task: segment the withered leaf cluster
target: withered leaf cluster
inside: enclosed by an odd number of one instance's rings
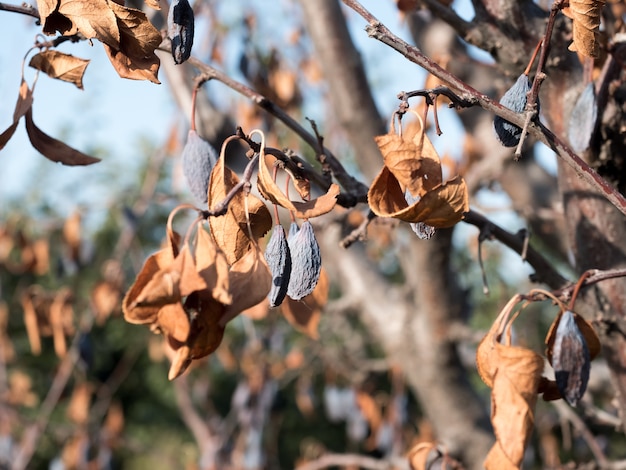
[[[384,166],[372,184],[368,194],[368,203],[375,214],[382,217],[391,217],[415,224],[423,224],[435,228],[451,227],[463,219],[463,212],[469,211],[469,201],[467,188],[464,179],[458,175],[444,182],[440,158],[426,134],[423,124],[413,136],[396,134],[393,129],[389,134],[376,137],[376,141],[384,159]]]
[[[226,322],[242,311],[262,301],[269,291],[271,276],[257,245],[253,243],[241,257],[229,264],[225,254],[217,245],[205,227],[204,222],[197,222],[194,246],[180,242],[180,236],[168,229],[168,241],[165,247],[149,257],[123,300],[123,311],[126,320],[132,323],[149,324],[154,331],[164,334],[176,354],[170,369],[169,378],[174,379],[185,371],[193,359],[199,359],[212,353],[221,343]]]
[[[113,66],[122,78],[149,80],[155,83],[160,83],[157,78],[160,62],[154,51],[160,44],[162,39],[160,33],[150,22],[144,12],[110,0],[95,0],[87,2],[68,0],[38,0],[37,5],[45,34],[52,35],[59,33],[64,36],[71,36],[79,33],[87,39],[96,39],[102,43]],[[48,73],[48,68],[54,70],[66,64],[68,59],[48,57],[44,72]],[[159,7],[153,2],[148,2],[151,7]]]
[[[272,274],[258,242],[272,227],[272,217],[265,203],[241,185],[239,176],[225,164],[225,147],[232,138],[224,143],[221,154],[210,171],[206,200],[209,211],[228,201],[224,215],[208,216],[208,224],[201,215],[188,230],[184,240],[172,228],[173,217],[180,208],[193,208],[203,215],[205,211],[188,205],[180,206],[172,211],[167,226],[167,242],[161,250],[149,256],[123,300],[122,307],[125,319],[132,323],[149,325],[154,332],[162,333],[175,353],[168,376],[173,379],[184,373],[193,360],[210,355],[221,343],[227,323],[241,313],[254,307],[256,316],[262,316],[269,307],[268,297],[272,283]],[[310,201],[291,201],[278,187],[271,177],[261,151],[259,168],[258,187],[263,197],[292,211],[300,216],[312,217],[328,212],[334,207],[339,189],[333,184],[327,194]],[[300,302],[306,307],[306,313],[298,306],[287,307],[287,318],[308,334],[315,337],[321,308],[328,296],[328,284],[325,278],[318,288],[313,289]]]
[[[478,372],[483,382],[491,388],[491,419],[497,440],[485,460],[485,469],[503,470],[520,468],[526,447],[534,425],[534,411],[538,394],[543,394],[544,401],[564,398],[572,404],[581,397],[587,382],[582,383],[586,372],[588,378],[589,361],[599,353],[600,342],[593,328],[581,317],[571,312],[561,312],[556,318],[546,338],[548,361],[555,367],[556,382],[544,377],[544,357],[530,349],[512,344],[512,324],[516,316],[515,307],[521,300],[522,296],[516,295],[507,303],[478,347],[476,356]],[[558,377],[562,371],[567,373],[565,380]]]

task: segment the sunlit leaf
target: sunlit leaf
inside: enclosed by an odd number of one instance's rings
[[[287,197],[274,181],[264,158],[259,158],[259,170],[257,184],[259,191],[268,201],[281,206],[295,213],[295,217],[305,219],[316,217],[331,211],[336,204],[336,199],[340,191],[339,186],[333,183],[325,194],[309,201],[292,201]],[[275,161],[275,157],[268,155],[266,157],[270,162]]]
[[[210,217],[209,222],[212,236],[218,246],[225,254],[229,264],[233,264],[249,251],[251,241],[246,220],[246,196],[248,199],[247,204],[252,235],[257,240],[264,236],[272,227],[272,217],[265,204],[252,194],[246,195],[241,191],[229,202],[227,214],[217,217]],[[238,183],[239,179],[235,173],[224,165],[223,159],[219,158],[211,173],[209,184],[208,206],[212,209],[223,200],[227,193]]]
[[[33,102],[32,91],[23,79],[20,85],[19,93],[13,116],[13,123],[4,131],[0,135],[0,150],[3,148],[13,135],[22,116],[24,116],[31,107]]]
[[[88,165],[99,162],[100,159],[87,155],[46,134],[35,125],[32,116],[32,108],[29,108],[25,115],[27,133],[34,148],[47,158],[55,162],[70,166],[77,166]]]
[[[28,65],[45,73],[52,78],[72,83],[80,89],[83,89],[83,83],[82,81],[86,68],[90,61],[73,56],[69,54],[65,54],[55,50],[45,50],[33,56]]]

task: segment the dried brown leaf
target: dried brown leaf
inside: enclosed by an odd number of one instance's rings
[[[144,0],[144,3],[148,6],[156,10],[160,10],[161,9],[160,5],[159,0]]]
[[[260,193],[268,200],[273,203],[281,206],[295,213],[294,217],[305,219],[316,217],[329,212],[333,209],[336,203],[336,199],[340,191],[339,186],[333,183],[329,188],[327,193],[309,201],[302,202],[290,200],[282,191],[275,182],[269,170],[267,163],[264,158],[259,158],[259,170],[257,184]],[[276,158],[272,156],[265,156],[271,163]]]
[[[322,267],[319,280],[313,292],[299,301],[287,297],[281,306],[281,312],[290,324],[297,330],[307,335],[313,339],[319,339],[318,327],[322,312],[328,300],[329,286],[329,280],[325,269]]]
[[[468,191],[464,179],[459,176],[437,186],[427,192],[415,203],[410,205],[406,202],[405,195],[398,181],[391,171],[385,166],[371,185],[368,195],[368,202],[370,207],[375,214],[382,217],[393,217],[407,222],[416,223],[422,222],[435,228],[443,228],[452,226],[463,219],[463,214],[469,210],[469,202]]]
[[[269,268],[258,245],[255,244],[245,255],[232,265],[229,274],[229,285],[232,298],[232,303],[226,306],[223,319],[220,321],[223,326],[225,321],[229,321],[244,310],[254,306],[265,300],[271,288],[272,276]]]
[[[77,262],[80,256],[81,238],[81,214],[77,209],[66,219],[63,228],[63,238],[70,252],[70,257],[73,261]]]
[[[86,39],[96,38],[102,43],[116,47],[120,40],[120,34],[115,16],[110,7],[111,2],[104,0],[92,0],[87,2],[79,0],[59,0],[57,8],[50,13],[43,21],[43,29],[46,34],[54,34],[56,30],[63,35],[70,36],[80,32]]]
[[[160,63],[159,58],[155,55],[150,57],[139,59],[133,58],[127,55],[124,51],[103,45],[111,63],[118,74],[122,78],[137,80],[148,80],[159,85],[158,74]]]
[[[570,0],[568,8],[562,11],[573,20],[573,43],[569,46],[569,50],[576,51],[588,57],[597,57],[599,53],[599,45],[598,40],[602,9],[605,3],[605,0]]]
[[[510,325],[508,318],[519,299],[516,295],[503,309],[478,347],[477,352],[477,365],[480,376],[487,385],[492,388],[492,396],[491,418],[497,440],[486,459],[485,468],[489,470],[520,468],[526,446],[534,425],[534,409],[544,366],[542,357],[529,349],[511,345]]]
[[[141,306],[137,305],[137,299],[146,286],[152,279],[157,272],[165,269],[173,263],[175,255],[174,245],[170,239],[168,246],[149,256],[144,263],[134,282],[126,293],[122,303],[122,308],[125,320],[131,323],[142,324],[155,322],[160,307],[151,305],[145,306]]]
[[[32,91],[23,79],[20,85],[19,93],[13,116],[13,123],[4,131],[0,135],[0,150],[3,148],[13,135],[22,116],[24,116],[31,107],[33,102]]]
[[[210,234],[203,227],[203,223],[198,224],[195,252],[195,261],[198,272],[203,278],[208,286],[212,291],[212,297],[223,304],[230,304],[232,301],[232,297],[229,291],[229,266],[226,257],[222,251],[218,248]]]
[[[76,166],[89,165],[101,161],[98,158],[92,157],[70,147],[64,143],[47,135],[37,127],[33,121],[32,114],[32,108],[29,108],[25,115],[27,132],[30,140],[34,148],[47,158],[55,162],[70,166]]]
[[[209,222],[211,233],[217,245],[225,254],[229,264],[233,264],[248,252],[251,241],[246,221],[245,198],[248,198],[247,204],[251,229],[253,238],[257,240],[264,236],[272,227],[272,217],[265,204],[255,196],[250,194],[246,196],[240,191],[229,203],[227,213],[219,217],[210,217]],[[211,173],[209,184],[208,205],[210,209],[223,200],[227,193],[237,184],[239,180],[236,174],[224,165],[223,158],[219,158]]]
[[[411,140],[393,133],[374,138],[383,156],[386,166],[393,174],[403,189],[407,189],[415,196],[421,196],[443,182],[439,158],[432,144],[426,135],[418,134]]]
[[[82,81],[86,68],[90,61],[54,50],[45,50],[31,57],[29,66],[41,71],[53,78],[72,83],[80,89],[83,89],[83,83]]]
[[[161,332],[176,341],[182,343],[186,342],[190,332],[190,321],[188,316],[180,302],[165,305],[159,309],[157,316],[156,324]]]

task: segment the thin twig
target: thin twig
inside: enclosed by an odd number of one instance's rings
[[[40,438],[47,426],[51,415],[58,403],[70,377],[79,356],[78,350],[79,338],[82,332],[78,332],[74,337],[70,348],[62,360],[49,390],[38,412],[37,419],[25,432],[12,465],[12,470],[22,470],[26,469],[33,456]]]
[[[12,12],[21,14],[32,17],[40,21],[40,15],[38,9],[34,6],[23,3],[20,5],[14,5],[1,2],[0,5],[0,10]]]
[[[357,227],[349,234],[340,241],[340,246],[343,248],[348,248],[354,243],[358,241],[363,241],[367,239],[367,228],[369,225],[377,216],[370,210],[365,218],[358,227]]]
[[[204,83],[213,79],[217,80],[238,93],[249,99],[270,114],[277,118],[293,131],[313,149],[318,151],[318,139],[273,102],[264,96],[243,84],[234,80],[224,73],[192,56],[187,62],[199,69],[202,74],[198,79],[198,83]],[[368,186],[354,178],[343,166],[330,150],[324,147],[323,154],[334,176],[345,192],[341,193],[338,197],[338,203],[345,207],[351,207],[360,202],[367,202]],[[171,51],[169,41],[165,41],[158,49],[167,52]],[[329,183],[323,188],[328,189]]]
[[[491,236],[521,255],[524,251],[524,238],[505,230],[475,211],[471,210],[465,214],[463,221],[477,227],[482,232],[487,226]],[[530,246],[526,247],[526,261],[536,270],[532,280],[538,282],[542,282],[554,289],[558,289],[563,287],[569,283],[542,255]]]
[[[521,128],[525,125],[525,117],[501,105],[475,89],[443,68],[416,48],[395,35],[356,0],[341,0],[349,7],[358,13],[369,23],[366,29],[368,35],[387,45],[449,85],[452,89],[457,90],[461,100],[475,100],[476,104]],[[569,147],[538,121],[532,121],[529,126],[528,131],[532,136],[554,150],[561,159],[575,170],[577,174],[613,204],[622,214],[626,215],[626,198],[607,182],[585,162]]]

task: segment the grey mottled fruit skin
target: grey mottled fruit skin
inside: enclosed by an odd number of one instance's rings
[[[284,228],[280,225],[276,225],[273,230],[272,234],[265,250],[265,258],[272,274],[272,286],[268,298],[270,302],[270,307],[275,307],[280,305],[283,301],[287,293],[291,271],[291,255]]]
[[[568,137],[573,150],[577,152],[582,152],[588,147],[596,124],[597,116],[597,106],[594,82],[587,84],[578,98],[571,113],[568,128]]]
[[[582,397],[586,389],[589,378],[590,366],[590,354],[585,340],[576,323],[572,312],[566,311],[562,315],[557,328],[553,350],[552,360],[557,386],[562,395],[570,405],[575,406]]]
[[[193,10],[187,0],[173,0],[170,5],[168,16],[168,36],[172,43],[172,55],[175,63],[180,64],[186,61],[190,56],[192,48],[194,36],[194,15]]]
[[[314,234],[312,226],[309,221],[305,221],[301,226],[299,230],[293,237],[289,237],[288,242],[291,253],[292,261],[292,269],[287,294],[291,298],[295,300],[299,300],[308,295],[313,291],[318,282],[321,270],[321,255],[319,246]]]
[[[514,85],[506,92],[500,100],[500,104],[508,108],[517,113],[522,113],[525,109],[527,101],[527,94],[531,86],[530,81],[527,75],[523,74],[518,77]],[[522,132],[521,128],[505,120],[498,116],[494,117],[494,127],[498,138],[505,147],[513,147],[518,145]]]
[[[198,201],[204,204],[208,202],[208,187],[210,174],[217,161],[218,156],[213,147],[199,136],[195,130],[190,130],[187,141],[182,153],[183,171],[189,186],[192,193]]]

